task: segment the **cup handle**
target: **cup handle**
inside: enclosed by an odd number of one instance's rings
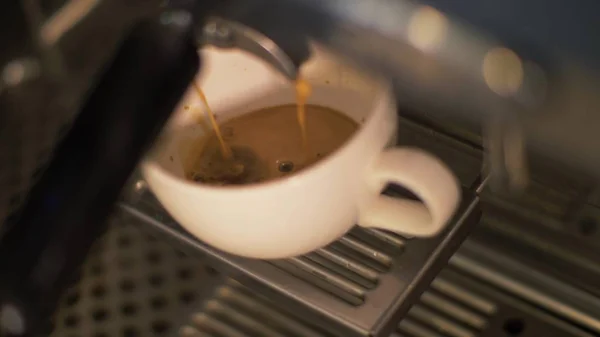
[[[460,201],[461,194],[458,180],[447,166],[439,159],[419,149],[411,148],[395,148],[386,150],[380,154],[366,177],[368,186],[373,194],[361,209],[358,222],[360,226],[379,228],[413,236],[434,236],[442,230],[453,215]],[[388,183],[398,184],[415,194],[421,201],[379,195]]]

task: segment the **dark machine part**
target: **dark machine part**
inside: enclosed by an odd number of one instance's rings
[[[269,25],[262,25],[259,18],[248,19],[235,15],[236,8],[244,8],[245,4],[232,0],[212,0],[208,1],[186,0],[168,0],[164,5],[171,9],[182,9],[188,11],[198,18],[203,18],[208,14],[214,16],[203,25],[197,25],[197,37],[200,45],[208,44],[220,48],[236,48],[253,54],[272,66],[284,76],[292,80],[296,78],[296,72],[310,56],[309,35],[302,31],[288,29],[286,25],[282,25],[275,29]],[[207,8],[211,9],[207,13]],[[271,18],[272,14],[268,13]]]
[[[246,26],[230,21],[217,18],[208,21],[200,35],[200,45],[211,45],[216,47],[225,49],[234,48],[253,54],[272,66],[277,71],[290,81],[296,80],[299,68],[304,61],[308,58],[308,49],[306,45],[300,47],[307,52],[302,54],[294,53],[290,54],[290,50],[285,50],[270,38]],[[289,57],[297,57],[294,59]]]
[[[72,277],[93,242],[105,229],[105,221],[125,182],[153,140],[198,71],[199,62],[191,17],[188,13],[166,13],[152,20],[148,20],[135,26],[86,102],[70,131],[58,147],[46,171],[31,192],[20,217],[14,224],[8,224],[0,243],[0,267],[2,271],[0,317],[5,334],[9,336],[31,336],[46,335],[46,320],[53,311],[58,297]]]

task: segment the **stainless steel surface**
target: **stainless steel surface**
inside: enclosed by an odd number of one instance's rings
[[[450,263],[435,279],[396,327],[390,337],[474,337],[478,336],[495,337],[520,336],[582,337],[595,336],[591,331],[568,322],[552,307],[537,308],[527,303],[528,298],[520,298],[505,288],[496,288],[487,283],[483,273],[473,273],[465,274],[461,267]],[[344,336],[340,334],[329,334],[316,326],[301,313],[289,309],[232,279],[221,277],[203,292],[193,311],[184,317],[179,325],[178,337],[223,336],[230,337],[261,336]],[[452,259],[463,259],[471,253],[460,250]],[[495,267],[490,267],[485,270],[492,271]]]
[[[111,229],[97,244],[89,256],[77,282],[64,296],[61,307],[56,311],[53,337],[113,337],[156,336],[189,337],[209,336],[230,337],[271,336],[302,337],[317,336],[330,337],[347,335],[328,333],[303,310],[296,310],[273,298],[266,296],[257,289],[243,285],[209,267],[205,256],[189,250],[189,246],[180,244],[155,228],[146,226],[145,221],[121,211],[116,211],[112,219]],[[397,325],[391,337],[461,337],[465,336],[498,337],[522,336],[527,337],[592,337],[600,332],[594,328],[600,320],[594,307],[581,307],[579,314],[590,320],[572,320],[573,316],[565,316],[564,305],[572,294],[570,287],[548,288],[545,284],[558,282],[552,275],[541,273],[542,277],[532,279],[529,274],[542,272],[531,265],[525,273],[519,270],[505,270],[512,265],[484,264],[475,269],[463,261],[485,261],[487,256],[475,237],[467,241],[410,309],[407,314]],[[527,280],[535,280],[530,285],[536,292],[520,292],[505,284],[521,284]],[[586,302],[599,301],[599,297],[589,293]],[[501,275],[500,279],[510,283],[497,282],[488,275]],[[506,256],[507,252],[495,250],[493,256]],[[534,300],[545,298],[543,303]]]
[[[433,282],[429,290],[423,294],[419,302],[411,310],[405,320],[400,323],[400,328],[408,321],[424,322],[426,330],[432,331],[442,336],[593,336],[588,326],[582,328],[570,323],[550,307],[541,307],[532,305],[528,298],[519,296],[512,292],[508,288],[496,287],[483,277],[485,273],[466,273],[462,267],[451,262]],[[461,249],[453,257],[451,261],[468,258],[473,253]],[[494,270],[494,266],[485,266],[486,271]],[[515,272],[510,277],[520,277]],[[473,242],[470,238],[465,244],[469,244]],[[412,334],[417,336],[421,334]]]
[[[600,313],[600,299],[592,297],[587,292],[535,270],[531,270],[531,267],[520,262],[498,254],[494,251],[476,242],[468,242],[463,247],[464,255],[456,255],[451,260],[449,264],[458,268],[465,273],[478,275],[482,280],[506,290],[520,297],[525,298],[533,304],[540,307],[551,308],[554,312],[571,321],[600,333],[600,324],[597,313]]]
[[[55,315],[55,329],[52,336],[108,337],[135,336],[224,336],[228,337],[255,336],[346,336],[329,334],[308,318],[305,311],[293,310],[282,303],[225,276],[208,267],[206,258],[201,254],[185,251],[190,247],[178,245],[177,240],[170,240],[163,233],[145,225],[144,221],[117,210],[113,217],[111,231],[101,238],[88,258],[77,283],[65,294],[62,305]],[[575,324],[562,314],[561,306],[545,305],[538,308],[527,293],[515,292],[501,283],[491,282],[487,275],[498,273],[515,284],[529,278],[529,272],[499,270],[497,264],[487,264],[476,270],[455,261],[476,260],[481,251],[469,248],[460,250],[413,306],[391,336],[424,337],[451,337],[474,336],[496,337],[519,336],[583,337],[592,336],[599,319],[592,307],[584,308],[580,313],[590,318],[588,322],[579,321]],[[533,285],[539,298],[546,298],[546,303],[553,299],[558,303],[572,295],[569,288],[561,288],[548,292],[543,284],[557,281],[551,275],[546,274]],[[465,246],[476,246],[478,242],[470,238]],[[589,295],[587,301],[598,301],[598,297]],[[496,256],[505,255],[504,251],[494,251]]]
[[[529,193],[520,198],[511,200],[485,193],[483,195],[485,207],[481,226],[472,235],[488,247],[507,251],[508,256],[521,262],[526,262],[566,283],[596,295],[600,295],[600,250],[598,246],[599,235],[598,226],[600,219],[598,209],[588,187],[572,181],[559,181],[552,186],[547,183],[543,185],[538,182],[531,186]]]
[[[259,32],[235,22],[230,21],[219,18],[213,18],[206,23],[199,39],[201,44],[206,44],[221,48],[236,48],[247,52],[258,57],[262,60],[266,62],[274,69],[286,78],[293,81],[297,76],[298,69],[286,53],[276,44],[271,40]]]
[[[471,157],[462,144],[442,141],[446,138],[403,119],[400,131],[400,144],[423,147],[441,156],[455,171],[463,183],[473,187],[464,189],[462,205],[447,229],[437,237],[425,239],[407,238],[377,230],[356,228],[347,235],[329,246],[304,256],[284,260],[264,261],[244,259],[218,251],[188,235],[160,206],[148,190],[143,190],[141,195],[134,196],[141,191],[133,186],[132,197],[126,198],[120,206],[123,210],[172,235],[212,258],[214,264],[225,272],[288,305],[299,310],[309,309],[306,316],[327,331],[346,334],[344,336],[387,336],[398,319],[407,311],[411,303],[423,290],[470,231],[479,219],[479,199],[474,192],[479,186],[478,178],[480,162],[477,157]]]

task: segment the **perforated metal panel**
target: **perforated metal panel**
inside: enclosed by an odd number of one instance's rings
[[[182,313],[189,311],[189,305],[195,301],[204,284],[208,284],[215,273],[201,263],[201,259],[194,257],[174,248],[169,242],[145,231],[139,227],[139,221],[118,211],[112,218],[111,230],[97,242],[82,270],[80,280],[64,296],[55,316],[55,330],[52,336],[56,337],[149,336],[166,336],[175,328],[174,324]]]
[[[248,337],[253,336],[296,337],[337,337],[325,331],[313,321],[307,321],[303,311],[293,310],[230,278],[219,274],[207,265],[202,256],[182,251],[185,247],[176,245],[169,237],[154,230],[135,217],[118,210],[112,218],[110,231],[97,243],[83,267],[80,280],[65,294],[55,317],[55,330],[51,337],[126,337],[145,336],[194,337]],[[492,337],[525,336],[588,337],[592,335],[520,300],[498,288],[491,287],[475,275],[468,275],[458,263],[451,263],[434,281],[393,332],[392,337]],[[456,261],[465,259],[460,250]]]

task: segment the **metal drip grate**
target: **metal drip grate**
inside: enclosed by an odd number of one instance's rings
[[[212,298],[202,304],[203,311],[193,314],[190,320],[179,329],[179,337],[219,336],[243,336],[296,337],[309,336],[320,337],[333,336],[299,319],[282,308],[275,308],[269,300],[262,297],[232,279],[223,280],[222,285],[216,287]]]
[[[290,315],[274,303],[261,297],[234,280],[228,279],[223,281],[223,285],[217,286],[210,297],[202,301],[200,306],[201,310],[192,314],[189,319],[179,330],[179,337],[222,336],[234,337],[251,336],[287,336],[291,337],[318,336],[334,336],[310,326],[307,322],[303,322],[298,315]],[[473,294],[450,281],[438,278],[433,283],[430,289],[423,294],[419,303],[412,307],[407,316],[400,323],[392,336],[421,337],[463,337],[478,336],[488,327],[488,318],[496,313],[497,307],[492,300]]]
[[[246,286],[207,267],[205,259],[195,254],[188,254],[186,246],[174,246],[170,238],[147,226],[136,217],[118,210],[113,216],[109,232],[100,239],[88,257],[79,280],[64,296],[60,307],[55,314],[55,329],[51,337],[127,337],[144,336],[195,337],[319,337],[348,336],[342,332],[330,332],[317,320],[313,320],[308,307],[300,310],[275,297],[265,295],[258,289]],[[496,337],[521,336],[592,337],[588,333],[516,298],[500,288],[492,287],[476,274],[467,273],[460,263],[450,263],[435,279],[396,326],[390,337]],[[461,249],[451,261],[461,261],[472,254],[472,250]],[[389,244],[397,248],[401,245]]]
[[[64,294],[61,304],[54,318],[55,326],[53,337],[93,337],[116,336],[130,337],[141,336],[168,336],[175,328],[174,323],[182,312],[188,312],[190,304],[195,302],[203,285],[215,275],[210,269],[206,269],[198,258],[194,258],[174,248],[169,242],[154,235],[146,233],[138,228],[139,220],[117,211],[112,219],[111,230],[99,240],[87,259],[78,282]]]
[[[592,335],[547,313],[542,309],[531,306],[507,293],[489,286],[479,277],[462,273],[461,269],[449,264],[431,284],[396,327],[389,337],[496,337],[519,336],[591,337]],[[222,278],[200,299],[195,311],[187,315],[177,332],[176,337],[248,337],[252,336],[285,337],[319,337],[346,336],[342,333],[331,334],[316,327],[308,321],[302,311],[291,311],[279,302],[264,297],[253,290],[231,279]]]
[[[481,334],[488,326],[488,319],[497,312],[497,306],[493,301],[475,294],[439,276],[421,297],[419,302],[410,309],[406,317],[402,320],[397,329],[398,333],[404,336],[416,337],[425,336],[470,337],[475,337]]]

